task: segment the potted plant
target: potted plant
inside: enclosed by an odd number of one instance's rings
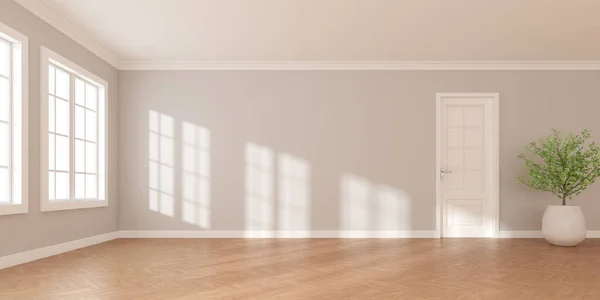
[[[600,176],[600,146],[593,142],[586,143],[591,136],[587,129],[578,134],[570,134],[563,136],[558,130],[554,129],[552,134],[531,143],[526,147],[528,154],[534,154],[534,157],[523,154],[518,155],[523,160],[528,171],[528,177],[520,176],[517,180],[532,188],[551,193],[562,201],[562,205],[548,205],[545,211],[542,222],[542,234],[550,244],[562,246],[576,246],[586,238],[586,230],[584,216],[579,206],[567,206],[567,199],[572,200],[574,196],[579,195]]]

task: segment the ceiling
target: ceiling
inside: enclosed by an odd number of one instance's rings
[[[346,61],[600,61],[600,1],[593,0],[364,0],[14,0],[40,15],[48,22],[71,35],[80,36],[86,46],[102,52],[106,59],[121,63],[131,61],[156,62],[191,62]]]

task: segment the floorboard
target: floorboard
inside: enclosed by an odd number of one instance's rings
[[[546,299],[600,299],[600,240],[588,240],[575,249],[550,246],[544,240],[528,239],[220,239],[119,239],[0,271],[0,299],[246,299]]]

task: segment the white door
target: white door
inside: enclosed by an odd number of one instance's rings
[[[437,141],[438,191],[437,195],[438,217],[438,229],[442,237],[497,237],[498,231],[498,94],[437,94]]]

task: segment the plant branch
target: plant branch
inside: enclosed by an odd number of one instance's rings
[[[569,191],[569,192],[572,191],[579,186],[588,179],[588,177],[596,172],[600,167],[599,165],[598,167],[596,167],[586,175],[572,187]]]

